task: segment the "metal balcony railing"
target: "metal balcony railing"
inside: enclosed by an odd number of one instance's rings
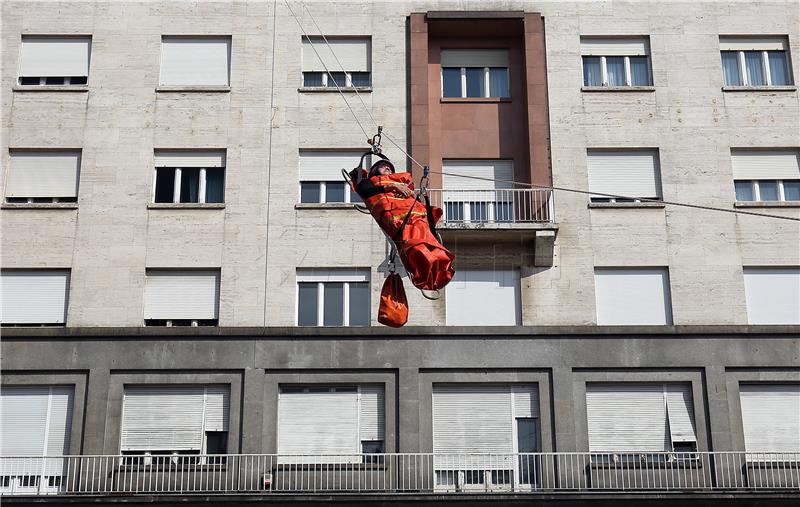
[[[511,224],[536,223],[543,224],[554,223],[553,202],[553,193],[551,189],[518,189],[472,190],[428,189],[432,205],[442,208],[444,212],[442,219],[442,224]]]
[[[559,453],[459,454],[403,453],[334,455],[273,455],[258,454],[204,455],[95,455],[38,457],[0,456],[0,495],[114,494],[251,493],[389,493],[502,492],[529,493],[561,491],[582,492],[661,492],[674,490],[700,492],[743,490],[793,490],[800,495],[800,453],[690,452],[649,452],[645,453]]]

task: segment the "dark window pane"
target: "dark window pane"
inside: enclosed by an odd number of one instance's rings
[[[735,185],[736,201],[754,201],[752,182],[750,181],[735,181]]]
[[[352,191],[352,189],[350,189],[350,202],[353,203],[361,203],[363,202],[361,198],[357,193]]]
[[[344,284],[341,282],[326,282],[324,286],[323,321],[323,325],[328,326],[343,326],[344,304]]]
[[[351,72],[351,78],[352,86],[359,87],[366,87],[370,86],[370,72]]]
[[[326,182],[325,202],[344,202],[345,198],[345,182]]]
[[[583,63],[584,86],[602,86],[601,62],[601,58],[594,56],[583,56]]]
[[[517,431],[518,453],[534,453],[539,451],[538,438],[537,420],[533,418],[519,418],[517,421]],[[536,456],[528,455],[522,455],[520,459],[519,467],[520,483],[525,484],[536,484],[535,473],[536,468],[535,463]]]
[[[453,97],[458,98],[462,96],[461,89],[461,72],[460,68],[442,68],[443,92],[443,97]]]
[[[228,431],[206,431],[206,440],[207,454],[226,454],[227,452]]]
[[[206,203],[220,203],[224,202],[224,168],[206,169]]]
[[[779,200],[778,187],[777,181],[759,181],[759,195],[761,201],[775,201]]]
[[[510,97],[509,84],[508,69],[504,67],[489,68],[489,78],[490,80],[489,97]]]
[[[502,201],[504,202],[494,202],[494,220],[497,222],[509,222],[513,221],[513,208],[510,202]]]
[[[466,68],[466,97],[484,97],[484,68]]]
[[[771,79],[771,84],[777,86],[786,85],[790,85],[791,81],[787,61],[786,52],[782,51],[768,51],[769,66]]]
[[[488,221],[488,203],[484,202],[469,202],[470,207],[469,220],[471,221]]]
[[[762,55],[760,51],[744,51],[745,59],[745,65],[746,67],[748,86],[762,86],[766,84],[762,65]]]
[[[303,72],[303,86],[308,87],[318,87],[323,86],[323,73],[319,72]]]
[[[328,76],[328,84],[327,82],[328,87],[336,87],[337,83],[340,88],[346,86],[346,77],[344,72],[331,72]]]
[[[739,65],[738,52],[734,51],[721,51],[725,86],[741,86],[742,84]]]
[[[784,181],[784,197],[786,201],[800,201],[800,180],[796,181]]]
[[[64,78],[62,77],[46,77],[45,81],[47,85],[63,85],[64,83]]]
[[[616,57],[606,57],[606,66],[607,70],[608,86],[626,86],[624,57],[614,56]]]
[[[315,282],[302,282],[298,284],[298,326],[314,326],[318,325],[318,284]]]
[[[300,203],[320,203],[320,182],[301,182],[301,194]]]
[[[464,202],[445,202],[445,216],[447,221],[464,221]]]
[[[368,326],[370,323],[370,287],[368,282],[359,282],[357,283],[350,283],[349,289],[350,291],[349,300],[349,326]]]
[[[174,198],[174,186],[175,170],[171,168],[160,168],[156,170],[156,178],[155,201],[157,203],[172,203]]]
[[[631,84],[634,86],[650,86],[648,58],[645,56],[630,56]]]
[[[73,85],[83,85],[87,84],[87,77],[85,76],[72,76],[70,82]]]
[[[187,168],[181,170],[181,177],[180,200],[181,203],[194,203],[199,202],[199,178],[200,168]]]
[[[39,85],[40,81],[40,77],[20,77],[20,84],[23,85]]]

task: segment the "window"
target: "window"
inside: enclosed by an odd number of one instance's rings
[[[153,198],[155,203],[224,203],[225,169],[225,151],[200,151],[156,150],[155,155],[155,168]]]
[[[720,36],[720,45],[724,82],[725,86],[746,86],[750,87],[769,86],[784,86],[791,85],[792,81],[787,48],[787,41],[785,37],[754,38],[742,37],[730,37]]]
[[[23,36],[19,72],[19,85],[40,85],[44,86],[61,85],[86,85],[88,80],[91,42],[91,37],[45,37]]]
[[[339,270],[297,269],[298,295],[298,326],[370,326],[370,294],[369,271],[365,269]]]
[[[668,270],[664,268],[595,268],[595,284],[598,325],[672,325],[672,320]]]
[[[4,326],[25,325],[64,325],[66,318],[70,274],[69,270],[42,270],[3,270],[0,274],[0,294],[2,298],[0,321]]]
[[[798,150],[750,150],[732,149],[731,154],[735,193],[737,201],[800,201],[800,166]]]
[[[581,53],[583,64],[584,87],[615,87],[648,86],[652,85],[649,57],[649,42],[647,38],[597,38],[581,37]]]
[[[796,267],[773,268],[761,267],[743,267],[748,320],[748,324],[800,324],[800,268]]]
[[[371,83],[370,38],[328,38],[327,43],[321,38],[302,39],[302,61],[303,87],[311,87],[334,88],[357,88],[369,87]],[[330,75],[326,72],[326,68],[330,71]]]
[[[144,318],[146,326],[215,326],[218,322],[219,281],[219,270],[164,270],[148,269],[146,273]]]
[[[346,386],[282,387],[279,395],[278,418],[278,454],[280,463],[295,463],[307,461],[307,457],[286,455],[314,455],[313,463],[351,463],[374,462],[380,459],[357,456],[361,454],[379,454],[384,452],[385,424],[384,385],[366,385]]]
[[[586,398],[589,450],[594,453],[639,453],[672,451],[679,452],[697,451],[697,442],[691,384],[662,383],[588,383],[586,387]],[[600,456],[603,460],[613,459],[613,456]]]
[[[513,181],[513,162],[509,160],[443,160],[443,167],[443,187],[442,196],[446,221],[474,223],[489,222],[514,222],[517,218],[514,202],[515,193],[509,181]],[[486,179],[471,179],[458,176],[461,175]],[[518,218],[525,219],[524,214]],[[488,181],[490,180],[506,180],[504,181]]]
[[[226,454],[227,450],[230,404],[230,388],[226,385],[183,385],[161,386],[127,385],[124,390],[121,423],[120,452],[126,455],[141,455],[146,454],[159,455]],[[128,463],[143,463],[131,458]],[[156,460],[149,463],[161,464]]]
[[[450,326],[454,325],[469,326],[475,325],[494,326],[512,326],[521,324],[520,309],[520,276],[518,270],[506,269],[485,270],[463,269],[458,270],[446,289],[445,299],[446,309],[446,324]]]
[[[509,79],[509,51],[505,49],[442,49],[441,54],[441,67],[442,97],[449,98],[510,98]]]
[[[514,484],[535,484],[535,467],[530,457],[521,456],[515,470],[514,461],[500,456],[477,456],[477,454],[506,454],[539,452],[539,429],[538,390],[536,385],[505,385],[483,384],[479,385],[435,384],[433,388],[433,446],[436,486],[438,490],[467,489],[474,485],[481,488]]]
[[[198,37],[162,36],[161,50],[160,86],[228,86],[230,73],[230,53],[231,41],[230,37]]]
[[[360,203],[361,199],[343,180],[341,170],[345,169],[349,172],[361,157],[362,152],[348,151],[336,151],[332,150],[318,151],[302,150],[299,155],[300,203]],[[368,167],[370,163],[368,156],[366,162]]]
[[[739,388],[741,405],[745,450],[754,453],[800,453],[800,384],[741,384]],[[763,456],[759,459],[775,460],[775,456]],[[748,456],[748,459],[760,458]],[[789,456],[777,459],[789,459]]]
[[[46,151],[12,150],[10,154],[10,163],[6,186],[6,201],[10,203],[40,203],[63,202],[76,202],[77,197],[80,162],[80,150],[64,151]]]
[[[594,192],[613,195],[621,197],[610,197],[603,195],[591,195],[592,202],[641,202],[641,199],[662,199],[658,150],[587,150],[587,164],[589,189]]]
[[[62,386],[0,386],[0,447],[4,456],[61,456],[70,454],[70,434],[72,427],[73,388]],[[36,494],[42,492],[58,492],[67,464],[61,459],[50,458],[46,460],[0,460],[0,492]]]

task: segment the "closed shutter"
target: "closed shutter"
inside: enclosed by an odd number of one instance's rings
[[[735,180],[759,180],[782,179],[800,179],[800,164],[797,150],[774,150],[766,151],[756,150],[752,151],[742,150],[731,150],[733,176]]]
[[[230,388],[227,386],[207,386],[205,390],[206,399],[205,404],[205,431],[229,431],[230,395]]]
[[[310,459],[289,455],[315,455],[314,461],[335,463],[360,461],[359,457],[353,455],[360,452],[360,444],[358,431],[359,417],[357,391],[350,392],[331,391],[321,392],[281,392],[279,400],[278,429],[278,454],[280,463],[295,463],[306,462]],[[318,455],[339,455],[320,459]]]
[[[445,297],[446,313],[446,325],[451,326],[457,325],[466,326],[480,325],[507,326],[521,325],[520,308],[520,279],[518,270],[465,270],[458,270],[446,289]]]
[[[589,450],[593,452],[614,452],[665,451],[671,448],[667,433],[666,405],[664,397],[664,388],[662,384],[600,384],[588,383],[586,389],[586,398]]]
[[[200,38],[162,37],[162,44],[160,85],[199,85],[222,86],[229,84],[229,72],[230,38]]]
[[[539,402],[537,385],[512,385],[512,393],[514,405],[514,418],[539,418]]]
[[[64,198],[68,197],[73,198],[77,196],[78,178],[80,163],[80,152],[76,151],[62,152],[48,152],[11,152],[10,157],[10,167],[6,187],[6,196],[18,198],[52,198],[57,197]]]
[[[589,151],[587,157],[589,191],[635,198],[661,198],[661,189],[657,151]]]
[[[694,411],[690,384],[665,384],[665,394],[667,403],[668,419],[671,438],[672,442],[696,442],[696,435]]]
[[[302,47],[302,72],[324,72],[326,67],[332,72],[342,71],[353,72],[365,72],[370,71],[370,39],[328,39],[327,45],[323,39],[314,39],[310,42],[304,37]]]
[[[443,49],[441,52],[441,67],[509,67],[509,53],[507,49]]]
[[[218,315],[219,283],[219,271],[164,271],[148,271],[146,279],[145,302],[145,319],[216,319]]]
[[[758,51],[779,51],[787,49],[787,39],[784,37],[720,37],[720,51],[749,51],[753,50]]]
[[[498,195],[495,190],[511,189],[513,185],[508,182],[513,180],[513,162],[508,160],[445,160],[443,164],[443,187],[445,191],[443,197],[446,202],[457,201],[494,201],[503,196],[502,192]],[[491,180],[506,180],[504,181],[489,181]],[[459,177],[466,176],[473,178]]]
[[[581,56],[645,56],[649,53],[647,39],[639,38],[623,38],[617,39],[611,38],[607,39],[597,38],[581,38]]]
[[[595,284],[598,325],[671,325],[672,321],[668,271],[663,268],[595,268]]]
[[[384,387],[381,385],[364,385],[359,387],[360,395],[359,418],[359,439],[362,441],[384,441],[385,429]]]
[[[69,271],[41,270],[13,270],[0,273],[0,297],[2,297],[0,318],[0,322],[7,324],[64,324],[66,319],[67,301],[69,286]]]
[[[762,268],[747,268],[743,269],[748,319],[749,324],[800,324],[800,268]]]
[[[22,39],[22,47],[19,77],[76,77],[88,76],[89,70],[90,46],[91,39],[87,37],[70,38],[29,37],[25,35]]]
[[[337,182],[342,181],[342,175],[341,170],[345,168],[348,172],[353,169],[360,159],[362,153],[358,152],[332,151],[301,151],[299,157],[299,181],[332,181]]]
[[[202,168],[214,168],[225,167],[225,151],[221,150],[199,151],[171,150],[166,150],[160,149],[155,151],[154,162],[156,167]]]
[[[800,384],[789,384],[777,385],[757,384],[749,385],[743,383],[740,387],[740,395],[745,446],[746,452],[789,452],[796,453],[800,452]]]

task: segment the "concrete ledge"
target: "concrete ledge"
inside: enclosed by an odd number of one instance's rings
[[[371,87],[341,87],[338,89],[335,87],[299,87],[297,92],[305,93],[303,92],[316,93],[338,93],[340,89],[342,92],[353,93],[371,93],[374,89]]]
[[[78,203],[5,203],[0,205],[0,209],[73,209],[71,210],[78,209]]]
[[[655,92],[655,87],[653,86],[581,86],[581,92]]]
[[[159,86],[154,90],[158,93],[170,93],[174,92],[189,93],[227,93],[231,91],[231,86]]]
[[[657,202],[590,202],[587,207],[591,209],[596,208],[600,209],[601,208],[665,208],[665,204]]]
[[[226,207],[225,203],[149,203],[147,206],[148,209],[223,209]]]
[[[740,208],[800,208],[800,201],[736,201],[733,207]]]
[[[787,86],[723,86],[721,90],[728,92],[754,92],[752,91],[761,92],[792,92],[797,90],[797,87],[793,85]]]
[[[89,89],[87,85],[17,85],[12,88],[12,92],[84,92],[88,92]]]
[[[354,210],[355,203],[340,203],[299,203],[294,205],[294,208],[300,210],[308,210],[312,209],[317,210],[324,209],[347,210]]]

